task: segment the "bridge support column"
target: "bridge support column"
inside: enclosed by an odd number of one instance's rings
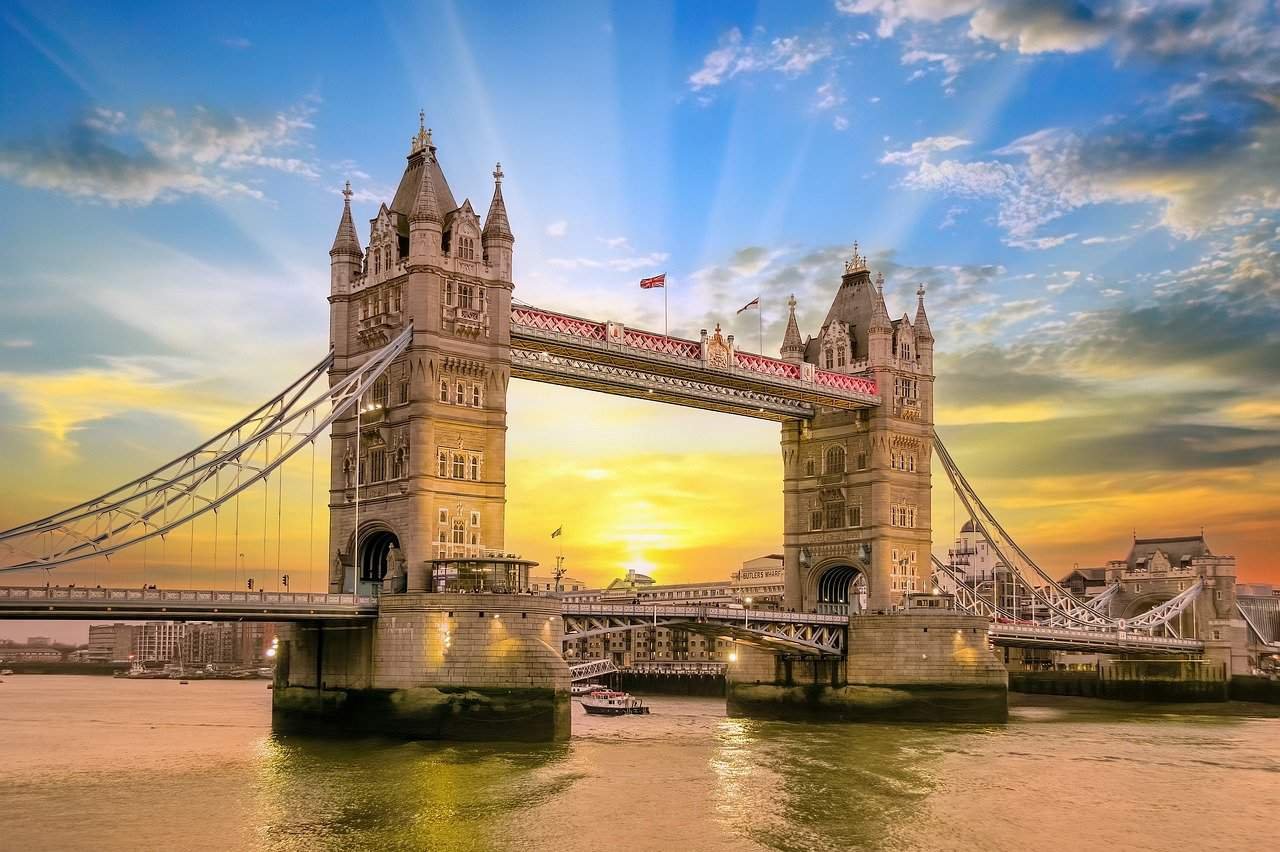
[[[988,646],[986,619],[948,611],[924,613],[906,612],[851,617],[847,660],[816,665],[805,661],[792,661],[753,649],[739,650],[737,660],[728,666],[726,695],[730,714],[759,715],[777,718],[821,718],[842,721],[1004,721],[1007,717],[1008,674]]]
[[[563,632],[559,600],[525,595],[410,593],[382,597],[378,620],[367,629],[368,644],[348,641],[336,648],[332,628],[323,635],[325,659],[351,654],[368,660],[361,677],[333,677],[335,662],[322,665],[323,679],[316,685],[317,634],[296,631],[283,641],[282,664],[278,670],[273,704],[278,720],[336,723],[342,730],[423,739],[551,741],[568,737],[570,730],[569,671],[559,652]]]

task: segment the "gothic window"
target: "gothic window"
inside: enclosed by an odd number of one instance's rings
[[[447,306],[454,306],[454,282],[451,280],[445,280],[442,285],[442,296],[443,304]]]
[[[438,510],[438,523],[442,525],[447,524],[448,520],[448,516],[447,509],[442,508]],[[443,537],[441,540],[443,541]]]
[[[403,451],[398,451],[391,457],[391,464],[390,479],[398,479],[404,476],[404,458]]]
[[[861,506],[854,506],[849,508],[849,526],[854,527],[862,527]]]
[[[385,294],[382,288],[379,288],[376,294],[376,306],[375,315],[379,315],[385,313]]]
[[[472,532],[470,536],[470,545],[474,546],[478,545],[478,533]]]
[[[409,401],[410,385],[409,377],[401,377],[398,388],[398,404],[404,404]]]
[[[384,450],[371,450],[369,457],[369,480],[372,482],[378,482],[385,481],[386,477],[386,455]]]
[[[834,366],[834,352],[832,348],[828,347],[824,351],[824,361],[826,369],[832,369]]]
[[[826,451],[824,472],[827,474],[840,473],[845,472],[845,466],[846,460],[844,447],[838,446],[833,446]]]
[[[374,270],[375,274],[381,273],[381,253],[376,251],[373,252],[374,256]]]
[[[845,504],[840,502],[833,502],[826,505],[826,509],[825,524],[828,529],[836,529],[844,526],[845,516]]]
[[[401,310],[401,291],[399,287],[396,287],[391,290],[390,299],[390,310],[394,313],[399,313]]]
[[[844,347],[840,347],[837,353],[837,366],[842,367],[846,366],[846,353]]]
[[[452,529],[452,543],[456,545],[461,545],[465,544],[465,529],[462,519],[458,519],[453,522]]]
[[[914,454],[906,455],[906,469],[910,472],[914,472],[916,469],[916,458]]]
[[[866,453],[859,453],[857,456],[857,470],[865,470],[867,466]]]
[[[443,449],[438,449],[438,476],[442,478],[447,478],[449,474],[449,461],[448,452]]]
[[[821,530],[823,517],[821,510],[814,510],[811,512],[810,529],[813,530]]]
[[[805,469],[805,475],[811,477],[816,475],[816,460],[812,457],[806,458]]]
[[[911,356],[911,348],[909,344],[903,343],[900,346],[899,358],[903,360],[910,360]]]
[[[470,525],[473,527],[478,527],[480,524],[480,512],[473,510],[470,514]]]
[[[379,377],[375,380],[372,392],[372,401],[374,405],[380,408],[386,408],[389,403],[389,379],[384,375]]]
[[[464,404],[465,398],[465,387],[463,382],[460,379],[455,385],[454,403],[460,405]]]
[[[447,379],[441,378],[439,386],[439,401],[443,403],[449,403],[449,385]]]
[[[916,524],[916,507],[910,505],[900,504],[895,504],[891,506],[891,525],[906,528],[914,528]]]
[[[473,309],[472,298],[473,288],[469,285],[459,283],[458,288],[458,307],[469,309]]]
[[[478,383],[471,386],[471,405],[474,407],[481,407],[481,387]]]
[[[480,460],[478,454],[472,454],[469,456],[468,473],[468,478],[474,481],[480,480]]]
[[[460,480],[465,478],[465,456],[461,453],[454,453],[452,463],[452,477]]]

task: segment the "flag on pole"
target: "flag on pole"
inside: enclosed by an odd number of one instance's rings
[[[554,539],[560,536],[563,530],[563,526],[562,525],[551,533],[551,538]]]
[[[649,278],[644,278],[640,280],[640,288],[644,289],[665,288],[665,273]]]
[[[751,309],[759,309],[760,305],[759,296],[738,310],[737,315]]]

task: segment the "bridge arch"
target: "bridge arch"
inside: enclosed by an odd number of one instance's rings
[[[393,569],[393,548],[397,552],[402,551],[404,546],[398,533],[385,522],[375,520],[361,524],[358,535],[349,552],[354,552],[354,563],[346,569],[353,575],[354,582],[346,587],[366,594],[371,593]]]
[[[818,564],[810,572],[805,600],[813,602],[806,607],[820,614],[850,615],[860,613],[866,609],[870,589],[866,566],[857,560],[845,559],[831,559]]]
[[[1114,609],[1111,614],[1127,621],[1136,618],[1176,597],[1180,589],[1162,589],[1138,594]],[[1176,618],[1169,622],[1168,629],[1175,635],[1182,637],[1194,637],[1198,634],[1195,619],[1195,609],[1187,608],[1178,614]]]

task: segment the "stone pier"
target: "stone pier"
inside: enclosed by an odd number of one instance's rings
[[[408,593],[383,597],[378,618],[372,625],[353,627],[295,625],[282,634],[273,697],[274,716],[282,723],[320,724],[346,731],[428,739],[549,741],[566,738],[570,731],[569,671],[559,651],[563,628],[557,599],[525,595],[434,593]]]
[[[727,701],[730,714],[786,718],[802,717],[840,721],[1004,721],[1007,717],[1008,674],[988,647],[986,619],[949,610],[913,610],[851,617],[847,659],[838,661],[795,659],[748,647],[739,647],[737,659],[727,668]]]

